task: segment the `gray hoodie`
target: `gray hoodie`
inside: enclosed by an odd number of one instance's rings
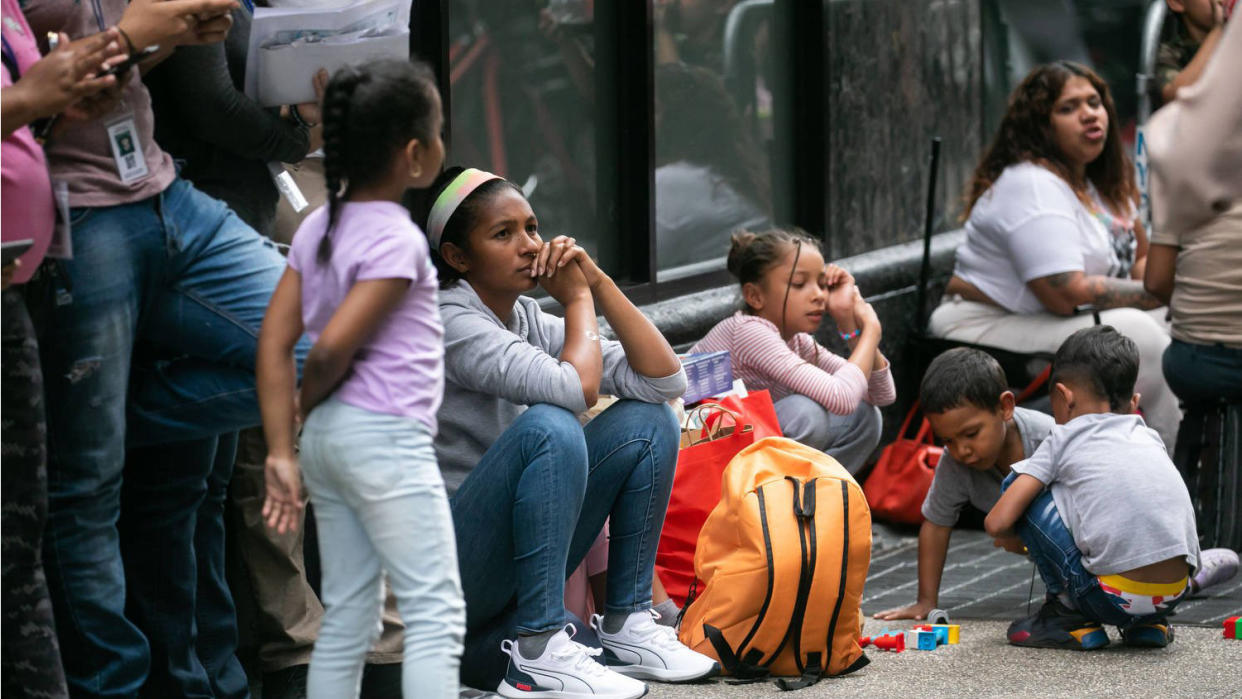
[[[439,302],[445,334],[445,393],[438,415],[439,430],[434,445],[448,492],[453,493],[497,438],[530,404],[549,403],[579,414],[587,409],[580,379],[573,365],[558,359],[564,343],[564,319],[544,313],[533,298],[519,296],[507,325],[492,312],[464,280],[441,292]],[[603,374],[599,393],[656,403],[683,396],[687,381],[683,370],[662,378],[645,378],[630,367],[620,342],[602,339]]]

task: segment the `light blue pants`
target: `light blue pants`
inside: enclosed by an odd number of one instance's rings
[[[775,402],[774,407],[784,436],[826,453],[834,458],[852,474],[858,473],[877,446],[881,435],[882,421],[879,409],[868,403],[862,401],[851,415],[835,415],[810,398],[799,394],[792,394]]]
[[[338,699],[358,696],[366,653],[379,634],[383,599],[382,572],[386,572],[405,626],[402,686],[405,699],[455,697],[458,691],[458,673],[465,626],[465,610],[459,577],[453,523],[428,428],[417,420],[365,411],[331,398],[311,411],[301,438],[301,465],[317,523],[322,571],[323,621],[310,663],[308,686],[309,699]]]

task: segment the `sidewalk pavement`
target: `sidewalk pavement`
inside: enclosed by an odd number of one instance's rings
[[[1115,629],[1109,629],[1112,644],[1098,651],[1084,652],[1019,648],[1006,644],[1005,633],[1008,622],[963,620],[960,645],[943,646],[934,651],[907,651],[900,653],[867,651],[871,664],[850,676],[824,679],[815,686],[792,693],[781,692],[770,682],[734,686],[718,679],[709,684],[677,685],[651,683],[648,699],[785,697],[789,699],[819,699],[847,697],[901,698],[961,696],[976,699],[984,697],[1067,697],[1092,696],[1143,697],[1218,697],[1242,695],[1242,640],[1224,640],[1220,628],[1176,626],[1174,643],[1166,649],[1135,649],[1123,647]],[[914,622],[894,623],[867,619],[866,631],[873,633],[885,628],[908,629]]]

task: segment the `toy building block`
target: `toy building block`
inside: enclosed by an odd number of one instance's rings
[[[958,644],[960,639],[960,626],[956,624],[943,624],[939,625],[932,625],[933,629],[939,631],[943,629],[946,640],[942,642],[949,644]]]
[[[933,625],[945,625],[949,624],[950,620],[947,612],[941,609],[933,609],[927,614],[926,618],[929,623]]]
[[[1227,619],[1223,622],[1224,632],[1224,637],[1228,639],[1233,639],[1237,640],[1242,639],[1242,616],[1235,616]]]
[[[926,624],[913,627],[916,630],[934,632],[937,644],[941,645],[948,644],[949,632],[948,626],[944,625],[933,625]]]
[[[901,652],[905,650],[904,635],[898,633],[893,634],[888,634],[876,637],[871,641],[877,649],[896,652]]]
[[[935,650],[937,646],[936,634],[932,631],[918,630],[911,630],[906,634],[905,644],[907,648],[922,650]]]
[[[872,644],[872,637],[866,636],[868,637],[860,637],[858,642],[860,647],[864,648]]]

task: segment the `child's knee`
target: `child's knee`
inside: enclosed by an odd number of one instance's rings
[[[881,412],[876,406],[863,402],[859,406],[854,415],[854,430],[858,435],[858,439],[861,443],[865,443],[870,449],[874,449],[879,443],[882,431],[883,423]]]

